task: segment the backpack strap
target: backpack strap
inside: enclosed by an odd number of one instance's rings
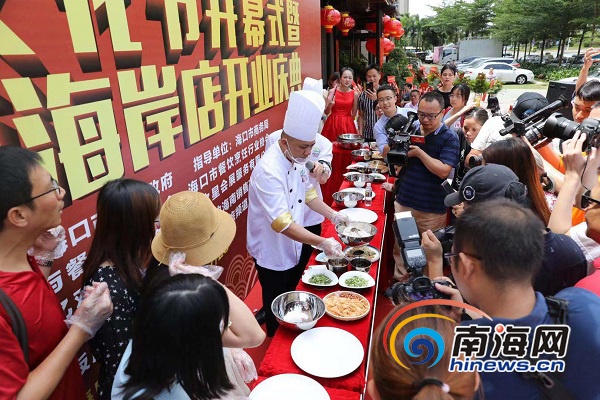
[[[0,288],[0,304],[5,310],[9,317],[12,330],[19,343],[24,356],[25,361],[29,366],[29,354],[27,332],[25,323],[21,313],[10,297]]]

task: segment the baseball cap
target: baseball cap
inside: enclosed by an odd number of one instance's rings
[[[525,92],[519,96],[513,106],[512,114],[517,118],[521,120],[534,113],[549,105],[548,100],[542,95],[538,93],[532,92]]]
[[[444,202],[447,207],[452,207],[463,202],[470,203],[482,201],[488,199],[505,197],[508,188],[514,185],[518,185],[522,186],[522,190],[526,193],[526,189],[512,170],[503,165],[495,164],[487,164],[475,167],[469,170],[462,180],[458,191],[447,195]]]

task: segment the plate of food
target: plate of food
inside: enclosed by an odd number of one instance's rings
[[[347,215],[350,221],[357,222],[363,222],[371,224],[378,219],[378,215],[374,212],[370,210],[362,208],[347,208],[339,211],[339,212]]]
[[[378,249],[373,246],[369,245],[361,245],[363,246],[347,247],[344,251],[345,256],[350,259],[359,257],[361,258],[365,258],[372,262],[378,261],[381,253]]]
[[[355,175],[360,175],[361,173],[357,171],[349,171],[351,172],[344,173],[343,176],[347,178],[348,176]]]
[[[351,289],[363,289],[373,287],[375,283],[374,279],[367,273],[359,271],[348,271],[340,276],[339,281],[340,286],[344,288]]]
[[[383,157],[379,151],[374,151],[371,156],[372,159],[377,160],[383,160]]]
[[[348,165],[346,168],[346,169],[351,170],[355,170],[367,168],[369,163],[367,162],[356,162],[356,163]]]
[[[316,400],[330,400],[330,397],[322,385],[310,377],[298,374],[279,374],[266,379],[258,384],[252,391],[248,397],[252,400],[278,400],[283,397],[288,400],[303,400],[307,399]]]
[[[372,173],[369,175],[373,177],[375,182],[383,182],[387,181],[387,179],[383,174],[377,173]]]
[[[347,375],[361,366],[364,358],[364,348],[360,341],[352,334],[342,329],[331,327],[320,327],[311,329],[300,334],[294,340],[290,349],[292,358],[296,365],[304,371],[314,376],[325,378],[335,378]],[[278,398],[288,398],[283,395]],[[310,396],[305,399],[312,399]]]
[[[365,194],[366,188],[363,188],[352,187],[348,188],[340,190],[340,192],[349,192],[358,193],[363,195],[363,199],[365,196]],[[372,194],[371,199],[375,198],[376,194],[372,189]]]
[[[363,296],[357,293],[349,291],[337,291],[329,294],[323,298],[326,308],[326,313],[336,319],[346,321],[352,321],[360,319],[368,315],[370,308],[369,301]]]
[[[320,252],[315,258],[316,261],[320,263],[326,263],[328,259],[324,252]]]
[[[302,282],[308,285],[319,287],[329,287],[334,286],[338,283],[338,279],[336,275],[332,271],[328,270],[326,266],[322,265],[323,266],[312,266],[307,269],[304,273],[302,277]]]

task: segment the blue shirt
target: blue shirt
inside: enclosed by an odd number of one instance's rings
[[[600,298],[595,294],[584,289],[570,287],[559,292],[554,296],[569,301],[567,322],[571,330],[565,359],[565,372],[556,374],[560,381],[575,399],[596,400],[600,399],[600,337],[598,333],[600,329]],[[506,399],[517,400],[527,400],[540,399],[540,390],[538,384],[530,379],[524,379],[518,372],[496,372],[490,373],[480,372],[486,400]],[[496,326],[497,324],[534,327],[544,324],[554,324],[555,320],[548,315],[548,309],[545,299],[541,293],[536,292],[536,303],[531,313],[525,317],[512,320],[508,319],[496,318],[491,321],[484,319],[463,322],[462,325]],[[528,342],[533,345],[533,336],[534,330],[532,328]],[[541,354],[540,358],[548,358]]]
[[[446,212],[444,201],[446,194],[441,185],[444,180],[431,172],[418,157],[409,157],[407,165],[403,167],[405,171],[403,177],[399,179],[398,190],[396,201],[403,206],[412,208],[419,211],[431,213],[442,214]],[[456,133],[452,131],[443,124],[438,130],[425,136],[425,144],[420,146],[427,155],[453,167],[457,165],[459,158],[459,141]]]
[[[385,126],[391,117],[387,117],[384,113],[375,124],[373,129],[374,135],[378,149],[382,154],[383,152],[384,146],[388,144],[388,136],[385,130]],[[396,115],[400,114],[408,118],[408,112],[413,111],[405,108],[397,107]],[[417,120],[415,120],[414,124],[415,128],[420,126],[420,122]]]

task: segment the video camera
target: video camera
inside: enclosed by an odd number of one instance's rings
[[[423,270],[427,264],[424,250],[421,245],[420,237],[415,220],[411,215],[405,217],[397,217],[394,222],[393,227],[397,242],[401,249],[402,255],[406,269],[410,276],[408,282],[397,282],[387,289],[385,293],[386,297],[390,298],[394,304],[398,305],[404,302],[412,302],[429,299],[449,298],[449,296],[441,293],[435,288],[434,284],[437,283],[444,285],[451,286],[446,280],[434,281],[423,275]]]
[[[579,124],[566,118],[555,111],[566,106],[570,103],[561,95],[559,99],[519,122],[513,122],[508,115],[503,115],[502,118],[505,122],[505,128],[499,132],[502,136],[512,132],[518,136],[524,136],[534,148],[538,148],[546,144],[546,142],[555,138],[566,140],[572,138],[575,132],[579,130],[586,135],[586,139],[583,145],[583,150],[588,151],[593,147],[600,148],[600,121],[592,118],[586,118]],[[471,158],[469,165],[471,165]]]
[[[414,125],[414,121],[418,121],[417,113],[413,112],[408,112],[408,119],[402,115],[396,115],[389,119],[385,126],[385,131],[388,136],[388,142],[390,150],[387,154],[387,160],[391,177],[396,177],[396,166],[405,166],[408,162],[408,158],[407,154],[412,143],[424,143],[424,137],[416,134],[418,131],[418,127]]]

